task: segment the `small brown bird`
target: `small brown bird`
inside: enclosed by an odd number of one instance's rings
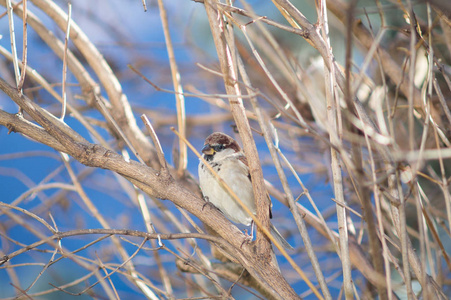
[[[231,137],[223,133],[215,132],[207,137],[203,148],[202,149],[203,157],[234,192],[243,203],[256,215],[256,207],[251,179],[247,160],[243,152],[237,142]],[[221,186],[219,182],[208,169],[201,160],[198,167],[200,186],[205,199],[216,206],[228,219],[236,223],[240,223],[248,226],[252,224],[252,219],[240,205]],[[282,246],[287,249],[294,249],[281,235],[275,227],[271,223],[270,228],[271,233]]]

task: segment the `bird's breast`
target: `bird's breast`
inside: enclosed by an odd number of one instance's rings
[[[199,175],[200,185],[203,193],[208,199],[212,203],[226,215],[233,222],[250,225],[251,218],[241,206],[227,191],[210,172],[207,167],[201,163],[199,166]],[[219,176],[236,195],[249,209],[252,213],[256,214],[256,209],[251,181],[248,175],[248,168],[240,161],[235,159],[233,160],[226,160],[219,162],[212,161],[210,164]]]

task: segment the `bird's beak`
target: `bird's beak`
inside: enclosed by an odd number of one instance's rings
[[[202,149],[202,153],[204,153],[206,155],[212,155],[216,152],[215,151],[210,145],[211,144],[206,144]]]

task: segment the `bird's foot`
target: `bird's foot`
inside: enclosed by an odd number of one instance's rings
[[[203,211],[206,206],[210,206],[210,208],[216,208],[209,200],[208,196],[205,196],[202,198],[206,201],[203,205],[201,210]]]
[[[240,246],[241,249],[244,244],[248,244],[252,243],[252,237],[248,235],[246,235],[245,239],[243,241]]]
[[[253,240],[253,234],[249,235],[246,229],[244,230],[245,238],[240,247],[240,248],[246,243],[251,243]]]

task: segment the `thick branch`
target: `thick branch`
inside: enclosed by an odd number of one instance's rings
[[[49,146],[54,149],[58,151],[65,152],[65,147],[43,129],[40,127],[28,121],[22,117],[17,114],[11,114],[4,111],[0,109],[0,124],[8,128],[9,132],[14,132],[23,134],[23,135],[31,138],[38,142]]]

